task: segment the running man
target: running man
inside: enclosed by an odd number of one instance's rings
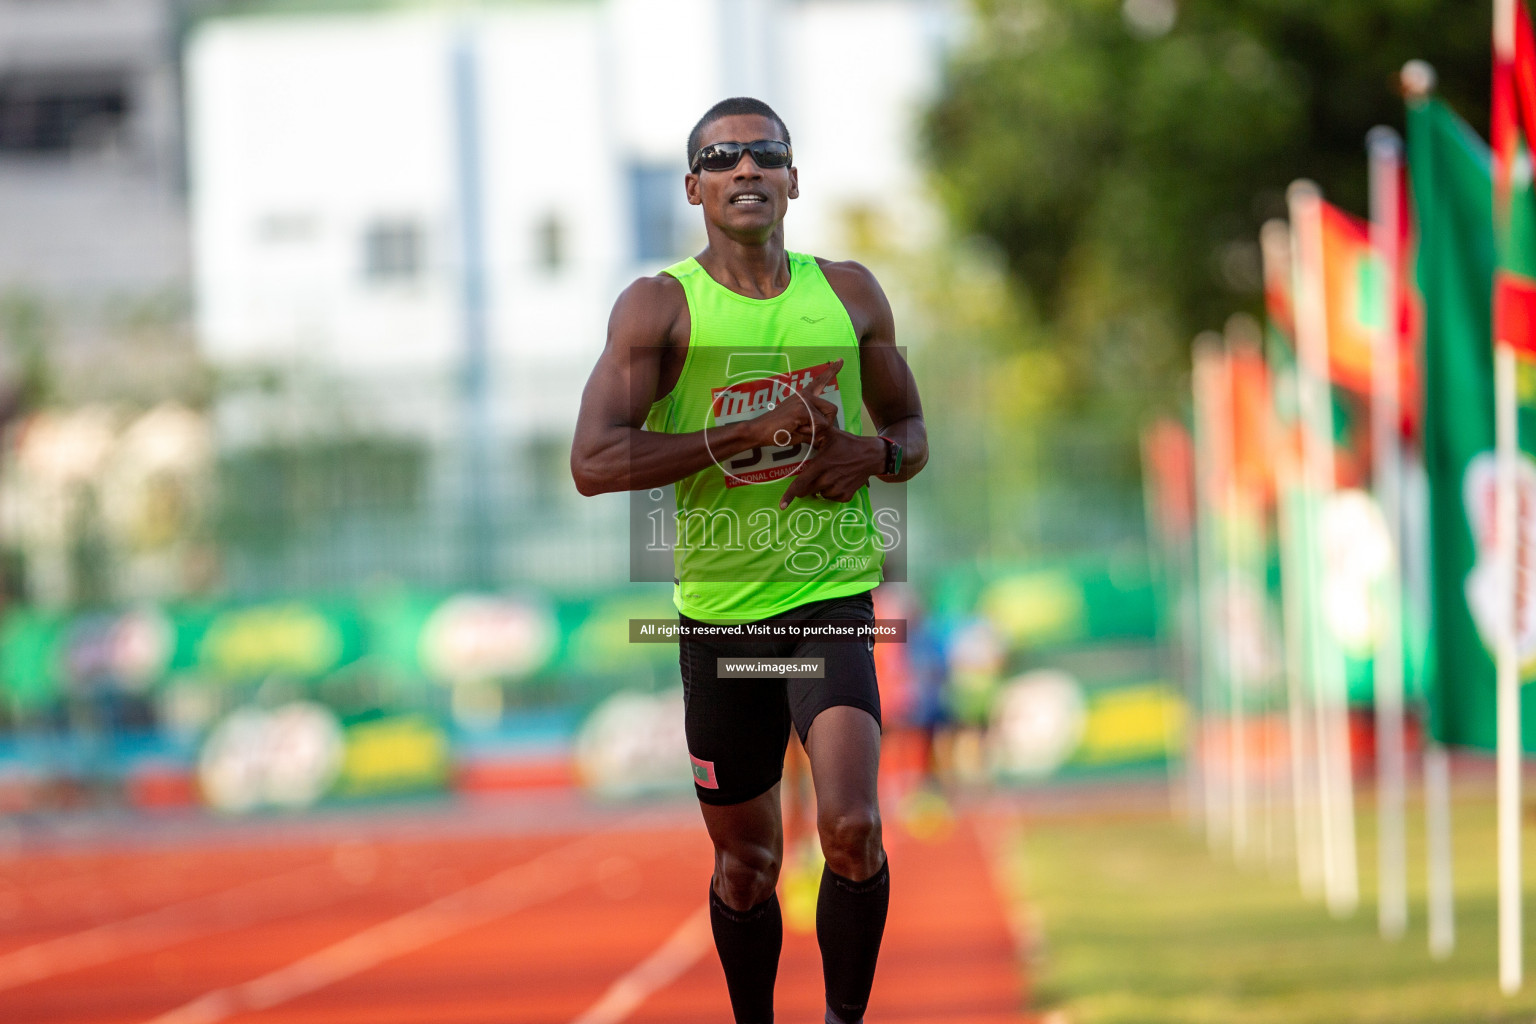
[[[923,467],[929,453],[916,386],[895,341],[892,311],[876,279],[863,266],[785,251],[783,220],[799,189],[789,132],[773,109],[753,98],[717,102],[694,127],[687,142],[686,195],[703,212],[708,243],[701,253],[627,287],[612,310],[606,345],[583,393],[572,453],[572,473],[582,494],[677,486],[676,603],[683,624],[872,621],[871,590],[880,582],[884,551],[868,495],[868,480],[905,481]],[[714,938],[738,1024],[770,1024],[783,927],[775,888],[784,851],[780,783],[789,730],[795,728],[809,756],[817,805],[817,829],[826,861],[815,915],[826,989],[827,1024],[859,1024],[868,1002],[888,907],[889,883],[877,797],[881,711],[869,642],[682,639],[680,645],[687,739],[701,811],[715,851],[709,898]],[[823,678],[722,678],[718,658],[822,658]],[[861,433],[864,409],[880,436]]]

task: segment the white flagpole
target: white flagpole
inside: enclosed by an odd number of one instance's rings
[[[1266,530],[1262,493],[1256,493],[1241,476],[1239,460],[1245,454],[1237,449],[1239,415],[1237,390],[1239,361],[1251,370],[1263,366],[1260,326],[1251,316],[1242,313],[1231,316],[1225,326],[1231,427],[1229,507],[1234,528],[1229,541],[1232,644],[1229,653],[1232,675],[1234,747],[1234,775],[1243,793],[1234,813],[1241,830],[1241,842],[1234,841],[1234,854],[1239,858],[1257,859],[1260,853],[1267,864],[1274,859],[1274,796],[1271,781],[1268,718],[1268,676],[1264,675],[1268,654],[1268,620],[1264,595]],[[1243,623],[1240,593],[1255,601],[1247,609],[1256,615]],[[1249,438],[1268,455],[1269,437]],[[1268,423],[1260,413],[1247,421],[1257,428]]]
[[[1279,516],[1282,566],[1282,595],[1285,638],[1288,752],[1297,870],[1301,891],[1308,900],[1322,895],[1322,853],[1319,843],[1319,804],[1317,795],[1316,744],[1310,728],[1312,718],[1307,701],[1308,647],[1305,583],[1306,571],[1301,539],[1306,535],[1300,519],[1304,513],[1298,469],[1287,456],[1281,464]]]
[[[1423,758],[1423,802],[1425,807],[1428,947],[1433,959],[1442,960],[1450,956],[1455,945],[1454,893],[1450,795],[1451,763],[1446,748],[1432,738],[1426,738]],[[1436,76],[1433,67],[1421,60],[1411,60],[1404,65],[1399,77],[1408,103],[1421,102],[1433,92]],[[1428,618],[1428,596],[1427,569],[1420,564],[1421,572],[1414,577],[1412,591],[1423,622]],[[1420,489],[1423,483],[1421,474],[1417,479]],[[1422,504],[1418,504],[1419,514],[1423,514]],[[1428,553],[1420,550],[1419,559]]]
[[[1304,451],[1309,495],[1316,506],[1307,514],[1308,558],[1315,570],[1314,679],[1317,690],[1314,706],[1317,713],[1325,900],[1331,913],[1339,918],[1353,913],[1358,904],[1358,866],[1355,844],[1351,757],[1349,743],[1346,682],[1343,663],[1323,606],[1322,593],[1328,581],[1321,546],[1321,519],[1335,486],[1332,403],[1329,376],[1327,326],[1323,290],[1323,252],[1321,195],[1312,182],[1297,181],[1288,190],[1294,246],[1293,267]]]
[[[1219,492],[1223,510],[1220,519],[1224,559],[1223,628],[1228,707],[1227,720],[1231,814],[1231,840],[1234,859],[1241,862],[1250,855],[1250,779],[1245,708],[1247,682],[1242,663],[1244,638],[1239,597],[1243,590],[1244,546],[1248,525],[1237,476],[1235,433],[1235,400],[1231,338],[1223,340],[1224,357],[1219,361],[1216,377],[1220,397],[1215,407],[1219,410],[1218,455],[1224,485]]]
[[[1516,646],[1515,597],[1517,511],[1515,485],[1518,444],[1515,352],[1511,346],[1501,342],[1495,346],[1495,400],[1497,463],[1496,506],[1496,539],[1502,614],[1497,646],[1497,763],[1499,918],[1499,972],[1501,989],[1509,995],[1522,987],[1520,768],[1521,747],[1519,673]]]
[[[1181,559],[1175,549],[1178,543],[1174,527],[1165,513],[1168,496],[1165,492],[1169,482],[1159,476],[1154,437],[1154,428],[1143,429],[1140,446],[1142,474],[1144,513],[1148,536],[1149,561],[1164,596],[1161,603],[1163,619],[1161,633],[1179,633],[1180,617],[1178,604],[1182,599]],[[1196,814],[1193,805],[1180,807],[1181,788],[1187,787],[1190,774],[1189,760],[1186,755],[1183,765],[1170,754],[1167,760],[1167,775],[1170,812],[1175,818],[1184,815],[1191,818]],[[1185,655],[1180,649],[1184,638],[1181,634],[1166,646],[1170,652],[1165,661],[1187,694]],[[1179,774],[1183,771],[1182,786]]]
[[[1499,924],[1499,974],[1501,990],[1508,995],[1518,991],[1522,984],[1520,785],[1521,730],[1516,608],[1517,534],[1516,480],[1518,449],[1516,355],[1505,339],[1495,337],[1496,543],[1501,620],[1497,634],[1496,673]],[[1494,0],[1494,64],[1510,68],[1515,56],[1516,0]],[[1505,190],[1509,187],[1510,170],[1495,150],[1495,174]],[[1495,224],[1499,225],[1507,211],[1495,210]]]
[[[1429,951],[1433,959],[1444,960],[1450,956],[1455,946],[1454,897],[1452,849],[1450,821],[1450,787],[1451,767],[1447,750],[1441,743],[1429,743],[1424,752],[1424,800],[1426,819],[1428,886],[1427,914]]]
[[[1214,475],[1221,464],[1217,400],[1222,372],[1219,364],[1224,360],[1219,336],[1207,331],[1195,339],[1193,373],[1197,508],[1197,555],[1201,645],[1200,650],[1201,700],[1200,716],[1201,746],[1200,756],[1207,841],[1214,852],[1229,838],[1231,829],[1228,765],[1222,751],[1219,716],[1225,660],[1221,656],[1224,632],[1219,594],[1222,583],[1219,562],[1219,524],[1216,520],[1218,503]]]
[[[1404,694],[1401,613],[1401,579],[1398,559],[1401,548],[1401,446],[1398,349],[1399,341],[1397,271],[1399,265],[1401,142],[1394,130],[1378,126],[1368,134],[1370,176],[1372,248],[1380,265],[1380,323],[1373,340],[1371,423],[1376,493],[1389,532],[1391,557],[1378,594],[1379,627],[1375,636],[1374,679],[1377,764],[1378,862],[1378,927],[1383,938],[1396,939],[1403,935],[1407,922],[1405,801]]]
[[[1180,684],[1192,716],[1192,725],[1186,729],[1184,741],[1184,796],[1187,819],[1191,828],[1198,831],[1204,828],[1205,810],[1202,800],[1206,785],[1205,779],[1208,769],[1202,760],[1201,750],[1203,741],[1198,710],[1202,699],[1201,691],[1202,641],[1203,634],[1200,601],[1198,530],[1198,500],[1193,495],[1187,532],[1179,539],[1176,551],[1179,575],[1178,599],[1175,608],[1180,640]],[[1191,473],[1196,474],[1193,451],[1193,438],[1191,438]],[[1188,482],[1193,487],[1198,485],[1198,475]]]
[[[1297,512],[1306,478],[1287,447],[1281,447],[1277,469],[1277,514],[1281,559],[1282,617],[1284,637],[1287,761],[1289,771],[1294,843],[1299,886],[1305,898],[1314,899],[1322,893],[1322,863],[1318,832],[1315,743],[1308,730],[1311,717],[1307,704],[1308,648],[1304,541],[1305,533]],[[1284,221],[1270,220],[1260,231],[1265,277],[1282,276],[1287,294],[1292,292],[1290,268],[1291,233]],[[1294,401],[1299,389],[1297,371],[1292,370],[1280,381]]]

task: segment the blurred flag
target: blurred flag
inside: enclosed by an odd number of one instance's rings
[[[1417,277],[1423,308],[1424,457],[1430,485],[1432,629],[1428,685],[1431,733],[1442,742],[1492,749],[1495,745],[1494,433],[1491,299],[1496,265],[1490,152],[1473,131],[1440,101],[1430,98],[1410,105],[1407,118],[1409,165],[1418,237]],[[1527,601],[1517,629],[1523,676],[1529,676],[1536,649],[1536,617]],[[1514,218],[1532,224],[1533,200],[1528,173],[1514,185]],[[1522,737],[1526,750],[1536,749],[1536,702],[1525,701],[1522,708]],[[1521,492],[1536,498],[1536,473],[1529,459],[1522,459]],[[1536,415],[1522,407],[1521,435],[1536,439]]]
[[[1284,221],[1272,220],[1265,224],[1261,232],[1261,247],[1265,302],[1268,332],[1274,339],[1290,346],[1293,352],[1295,346],[1292,282],[1290,229]]]
[[[1316,282],[1323,301],[1327,335],[1327,366],[1324,378],[1329,381],[1334,447],[1335,484],[1343,488],[1363,486],[1369,478],[1370,436],[1367,403],[1371,388],[1371,354],[1373,336],[1381,321],[1380,296],[1381,266],[1371,245],[1367,223],[1325,202],[1320,202],[1321,266],[1300,266],[1300,271]],[[1296,359],[1290,253],[1282,251],[1289,242],[1289,231],[1282,225],[1266,226],[1264,242],[1267,327],[1266,355],[1278,382]],[[1280,424],[1280,441],[1285,442],[1293,420],[1284,393],[1276,395],[1275,405]]]
[[[1398,350],[1398,396],[1401,437],[1413,443],[1419,436],[1422,420],[1420,371],[1423,331],[1423,313],[1418,289],[1414,284],[1414,263],[1417,245],[1407,162],[1404,158],[1399,169],[1396,256],[1396,265],[1388,269],[1395,277],[1392,293],[1397,297],[1396,317]]]
[[[1383,309],[1382,273],[1398,273],[1400,281],[1407,281],[1412,217],[1407,216],[1407,188],[1400,190],[1404,205],[1399,221],[1401,229],[1397,251],[1404,255],[1398,267],[1386,268],[1371,243],[1369,223],[1323,201],[1322,205],[1323,275],[1329,337],[1329,372],[1335,384],[1357,394],[1369,394],[1373,386],[1371,367],[1374,333],[1381,328],[1385,317],[1394,317],[1398,326],[1400,381],[1401,394],[1412,394],[1415,376],[1415,353],[1420,317],[1411,287],[1397,287],[1398,308],[1392,312]]]
[[[1374,265],[1366,236],[1359,236],[1364,224],[1324,203],[1323,291],[1327,304],[1331,409],[1336,484],[1347,487],[1363,482],[1368,464],[1369,431],[1364,402],[1370,386],[1370,322],[1359,319],[1372,314],[1361,306],[1371,301],[1355,294],[1362,287],[1373,287]],[[1290,228],[1282,221],[1267,222],[1261,235],[1266,309],[1264,356],[1271,389],[1271,463],[1278,463],[1282,450],[1300,463],[1302,425],[1294,376],[1297,359]],[[1341,361],[1332,348],[1342,334],[1350,335],[1344,342],[1353,351]],[[1331,214],[1345,222],[1345,228],[1330,233]],[[1366,251],[1358,250],[1358,237],[1366,237]]]
[[[1527,745],[1521,711],[1520,685],[1536,657],[1536,621],[1531,592],[1532,502],[1536,497],[1536,462],[1520,449],[1519,357],[1536,355],[1532,328],[1536,310],[1536,288],[1524,258],[1530,255],[1529,231],[1519,232],[1522,207],[1528,207],[1529,158],[1517,124],[1516,66],[1529,70],[1533,58],[1528,21],[1519,0],[1494,0],[1492,129],[1493,167],[1493,228],[1498,261],[1492,288],[1494,381],[1495,471],[1472,477],[1465,482],[1470,507],[1483,504],[1481,475],[1492,475],[1492,535],[1496,543],[1491,565],[1475,566],[1467,584],[1468,600],[1486,641],[1492,631],[1495,662],[1499,896],[1498,903],[1499,971],[1501,990],[1510,995],[1522,984],[1520,754]],[[1515,174],[1516,156],[1525,156],[1526,189],[1518,189]],[[1528,120],[1533,113],[1529,91],[1522,105]]]
[[[1512,346],[1523,358],[1536,358],[1536,225],[1533,221],[1531,190],[1515,186],[1516,164],[1521,162],[1525,180],[1529,179],[1530,139],[1536,136],[1536,48],[1524,4],[1516,4],[1514,61],[1511,67],[1496,52],[1495,59],[1499,65],[1494,76],[1493,124],[1495,212],[1498,217],[1499,264],[1494,279],[1494,338]]]
[[[1271,420],[1275,444],[1273,458],[1277,468],[1289,458],[1292,465],[1299,465],[1301,444],[1299,411],[1294,378],[1296,364],[1291,259],[1292,240],[1289,226],[1282,220],[1271,220],[1262,227],[1261,240],[1266,316],[1263,348],[1270,391]]]
[[[1380,276],[1382,269],[1371,246],[1368,224],[1324,201],[1321,205],[1324,298],[1327,312],[1329,377],[1336,383],[1358,393],[1369,393],[1371,386],[1371,352],[1375,333],[1382,324]]]
[[[1262,509],[1273,501],[1275,491],[1274,472],[1274,446],[1277,433],[1273,425],[1268,368],[1258,345],[1235,346],[1229,354],[1232,394],[1232,468],[1236,484],[1248,499]]]
[[[1145,431],[1143,445],[1145,465],[1150,477],[1153,511],[1157,528],[1163,542],[1171,547],[1187,543],[1192,533],[1195,513],[1195,490],[1193,442],[1187,427],[1175,420],[1163,417]]]

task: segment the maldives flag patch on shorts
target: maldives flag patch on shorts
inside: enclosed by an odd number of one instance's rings
[[[702,788],[711,789],[718,789],[719,785],[716,775],[714,762],[702,760],[690,754],[693,775],[695,783]]]

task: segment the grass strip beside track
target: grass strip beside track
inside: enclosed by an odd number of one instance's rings
[[[1525,993],[1506,999],[1498,990],[1496,959],[1495,819],[1492,801],[1468,795],[1453,808],[1457,946],[1444,962],[1430,959],[1425,935],[1424,836],[1421,809],[1409,809],[1410,924],[1405,938],[1391,944],[1377,934],[1375,898],[1375,821],[1365,806],[1358,824],[1362,878],[1360,908],[1347,920],[1332,920],[1322,906],[1304,901],[1290,864],[1239,866],[1209,851],[1202,836],[1165,816],[1105,819],[1059,818],[1027,824],[1015,839],[1012,884],[1040,941],[1033,955],[1034,1003],[1045,1019],[1082,1024],[1448,1024],[1530,1021],[1536,1008],[1536,985],[1528,976]],[[1527,888],[1536,876],[1536,847],[1528,829],[1524,845]]]

